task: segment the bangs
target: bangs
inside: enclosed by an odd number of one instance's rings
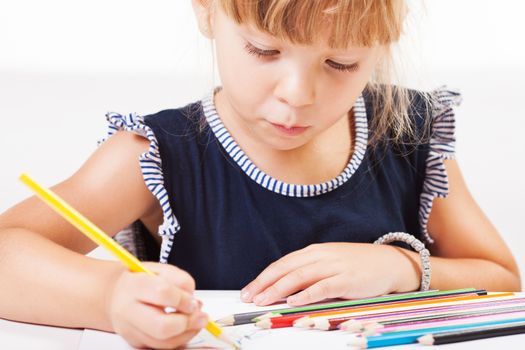
[[[403,0],[216,0],[227,15],[239,24],[249,24],[261,31],[283,40],[298,44],[310,45],[327,39],[328,46],[332,48],[346,48],[350,46],[362,46],[387,45],[399,40],[405,15],[405,8]]]

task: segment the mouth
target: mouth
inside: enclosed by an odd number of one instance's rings
[[[308,128],[309,127],[301,126],[295,126],[287,127],[283,125],[279,124],[271,123],[270,121],[270,123],[278,132],[287,136],[297,136],[305,132]]]

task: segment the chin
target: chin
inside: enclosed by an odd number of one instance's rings
[[[307,141],[305,140],[268,140],[264,141],[268,144],[268,146],[275,150],[280,151],[290,151],[299,148],[304,145]]]

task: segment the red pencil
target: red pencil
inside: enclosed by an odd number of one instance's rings
[[[341,308],[333,310],[329,310],[321,312],[317,311],[313,311],[293,314],[292,315],[271,317],[262,320],[256,323],[256,326],[267,329],[290,327],[293,327],[295,321],[306,316],[311,317],[318,317],[354,313],[368,311],[374,311],[399,307],[422,306],[434,304],[477,299],[484,300],[482,299],[510,296],[515,294],[510,292],[508,293],[499,293],[491,295],[484,295],[480,296],[476,294],[472,295],[463,295],[459,297],[455,296],[446,296],[421,300],[398,301],[373,305],[359,306],[355,306],[347,308]]]
[[[453,305],[435,306],[399,311],[392,311],[368,315],[354,316],[353,315],[331,318],[315,319],[315,323],[314,328],[321,330],[328,330],[328,331],[340,329],[340,324],[350,320],[362,321],[373,320],[388,317],[397,317],[421,314],[427,312],[451,311],[456,310],[474,310],[489,307],[494,307],[525,303],[525,298],[512,298],[510,299],[505,299],[490,301],[483,301],[466,304]]]

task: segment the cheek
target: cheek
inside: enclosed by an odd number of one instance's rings
[[[265,100],[271,88],[267,74],[262,74],[262,70],[254,58],[239,50],[245,50],[241,47],[220,47],[217,43],[217,63],[222,84],[224,88],[228,93],[231,102],[239,112],[251,114],[256,113],[257,106],[261,105]]]
[[[339,85],[332,83],[332,85],[321,90],[316,101],[319,109],[319,114],[325,116],[325,118],[321,118],[323,125],[328,126],[332,125],[335,123],[353,107],[353,101],[355,101],[361,92],[355,85],[351,83]]]

